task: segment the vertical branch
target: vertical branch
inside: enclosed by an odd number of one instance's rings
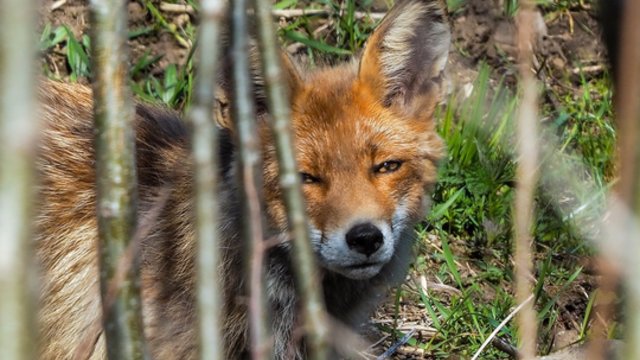
[[[3,8],[0,12],[0,228],[0,287],[2,293],[0,297],[0,359],[28,360],[36,357],[35,302],[35,277],[31,254],[31,223],[34,177],[33,170],[37,124],[33,95],[35,39],[32,35],[35,24],[35,10],[33,1],[7,0],[2,3]]]
[[[615,310],[615,302],[617,298],[616,292],[620,281],[620,272],[612,262],[605,255],[601,254],[597,257],[596,268],[600,276],[599,280],[598,278],[596,297],[590,322],[589,344],[587,356],[587,360],[602,360],[607,359],[606,350],[606,341],[611,319]]]
[[[290,124],[290,115],[287,91],[283,85],[284,81],[271,18],[271,2],[266,0],[254,0],[257,20],[259,41],[267,91],[268,105],[272,119],[272,126],[274,134],[280,174],[280,185],[283,191],[287,208],[288,220],[294,244],[293,258],[298,286],[298,292],[302,299],[306,326],[309,336],[310,356],[315,359],[326,359],[326,344],[328,331],[320,283],[315,270],[315,260],[310,246],[309,231],[299,179],[296,168],[292,135]]]
[[[225,4],[223,0],[202,0],[200,12],[201,20],[199,29],[198,70],[194,91],[194,103],[189,113],[189,119],[192,125],[192,149],[195,165],[195,190],[196,220],[198,244],[198,302],[200,338],[200,358],[210,360],[222,360],[224,356],[221,331],[223,324],[221,309],[223,305],[220,272],[221,256],[219,248],[219,204],[217,199],[218,175],[218,130],[213,117],[214,111],[213,100],[220,46],[220,24],[224,15]]]
[[[118,292],[110,309],[105,306],[110,281],[117,272],[117,265],[132,240],[137,224],[136,216],[137,206],[137,184],[135,165],[135,148],[133,127],[134,111],[127,86],[127,58],[125,44],[127,33],[127,15],[124,1],[92,0],[90,4],[92,23],[92,56],[94,64],[94,118],[96,129],[95,145],[96,151],[97,203],[100,257],[100,275],[103,304],[103,322],[105,330],[108,357],[112,359],[140,359],[145,357],[139,291],[139,266],[135,260],[125,278],[117,287]]]
[[[640,147],[637,142],[640,137],[638,123],[640,116],[639,108],[640,90],[640,28],[636,25],[640,16],[640,1],[624,1],[624,9],[622,19],[620,46],[620,52],[616,83],[616,110],[618,119],[620,139],[619,143],[620,153],[620,182],[616,189],[619,196],[628,208],[633,209],[636,222],[640,217]],[[625,358],[632,359],[640,358],[640,281],[637,276],[627,276],[625,280],[627,285],[628,295],[626,303],[627,308],[626,337],[626,349]],[[631,246],[629,250],[636,258],[640,251],[639,239],[635,238],[630,241]],[[626,265],[631,267],[629,274],[640,274],[640,264],[637,260]],[[632,229],[632,224],[624,224],[625,230]]]
[[[638,66],[640,59],[639,49],[640,39],[640,30],[636,22],[640,13],[640,3],[636,1],[623,1],[622,22],[620,37],[620,49],[615,93],[617,121],[619,129],[620,180],[616,187],[617,192],[630,208],[637,207],[640,192],[636,192],[638,184],[636,175],[638,171],[638,150],[637,146],[638,134],[638,96],[640,92],[640,70]]]
[[[531,1],[522,1],[518,17],[518,36],[519,62],[522,90],[522,97],[518,115],[517,136],[518,165],[516,174],[517,178],[517,188],[515,198],[515,250],[516,298],[518,303],[523,305],[532,292],[532,248],[533,241],[531,233],[533,221],[534,195],[536,186],[538,162],[538,131],[537,94],[536,83],[531,70],[532,59],[533,33],[533,22],[534,10]],[[518,316],[522,359],[534,359],[536,352],[537,326],[533,302],[524,305]]]
[[[256,128],[257,121],[253,102],[250,73],[249,52],[249,37],[247,15],[247,0],[233,0],[232,5],[232,26],[231,33],[232,43],[231,50],[234,61],[233,72],[233,112],[240,144],[240,160],[244,202],[243,225],[245,242],[248,246],[247,257],[249,295],[249,309],[251,348],[253,360],[267,359],[268,345],[267,315],[265,309],[263,278],[264,247],[261,209],[260,205],[261,163],[260,146]]]

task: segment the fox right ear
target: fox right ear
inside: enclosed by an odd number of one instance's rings
[[[359,66],[359,81],[386,107],[399,107],[402,112],[421,117],[430,116],[440,96],[441,74],[446,66],[451,36],[444,4],[437,0],[399,0],[382,21],[369,40]]]

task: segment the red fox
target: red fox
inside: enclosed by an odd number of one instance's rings
[[[302,72],[291,61],[284,62],[290,96],[297,159],[311,228],[311,239],[320,272],[328,314],[352,327],[361,323],[388,287],[403,281],[409,265],[415,224],[425,215],[429,202],[429,192],[436,180],[437,164],[445,149],[435,130],[432,114],[440,96],[441,83],[450,45],[450,31],[444,7],[438,0],[399,0],[374,32],[360,57],[354,62]],[[37,223],[37,252],[42,269],[40,322],[42,359],[69,359],[92,323],[101,317],[97,255],[97,233],[91,90],[85,86],[46,82],[41,87],[42,112],[46,123],[37,166],[41,177]],[[140,254],[144,333],[153,359],[193,359],[197,357],[197,323],[195,307],[195,245],[191,163],[186,126],[174,113],[143,104],[136,105],[136,136],[140,218],[146,218],[163,188],[169,190],[168,198],[150,233],[142,239]],[[242,257],[241,218],[233,128],[222,129],[220,152],[222,183],[220,187],[224,304],[224,342],[227,359],[247,358],[249,345],[245,279]],[[265,270],[268,307],[272,314],[270,322],[275,359],[304,359],[304,344],[293,335],[298,322],[297,301],[289,256],[288,241],[267,250]],[[263,158],[264,197],[268,228],[266,238],[286,238],[287,228],[285,209],[278,184],[278,169],[272,139],[266,123],[269,116],[265,106],[258,106]],[[106,358],[103,334],[98,337],[91,359]],[[256,77],[255,94],[257,103],[264,104],[262,81]],[[220,88],[229,90],[223,78]]]

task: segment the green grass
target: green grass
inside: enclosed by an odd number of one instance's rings
[[[325,31],[316,31],[319,27],[320,22],[326,22],[324,18],[311,16],[307,17],[300,17],[280,28],[279,33],[287,44],[293,42],[299,42],[307,46],[307,55],[311,64],[340,61],[347,59],[361,49],[375,27],[376,22],[368,18],[358,19],[355,11],[367,11],[371,1],[364,1],[357,6],[355,1],[351,0],[341,2],[330,0],[317,1],[316,6],[330,9],[333,15],[329,17],[330,25]],[[276,8],[301,8],[297,1],[284,0],[276,4]]]
[[[512,205],[515,188],[515,170],[513,133],[518,90],[503,85],[496,69],[480,66],[472,95],[464,99],[452,97],[437,115],[438,129],[448,148],[448,157],[441,168],[430,214],[418,230],[422,238],[413,271],[431,280],[436,279],[457,290],[451,293],[413,288],[410,283],[397,290],[393,324],[380,327],[382,331],[400,336],[400,301],[410,302],[437,332],[432,338],[413,337],[408,344],[424,349],[430,357],[446,359],[454,353],[469,359],[488,335],[515,307],[512,288]],[[610,78],[605,74],[596,76],[581,75],[579,80],[562,79],[564,87],[542,88],[543,99],[554,98],[554,102],[544,101],[541,111],[548,146],[542,156],[540,187],[537,192],[534,232],[535,242],[535,307],[538,312],[540,352],[548,352],[553,342],[554,327],[566,312],[562,305],[568,297],[573,301],[584,303],[584,309],[576,311],[579,339],[586,337],[594,297],[592,288],[585,288],[588,298],[576,298],[571,289],[581,283],[589,283],[579,260],[593,253],[585,238],[595,230],[593,224],[603,209],[604,195],[614,177],[613,155],[615,144],[615,131],[612,125],[612,100]],[[284,44],[304,43],[303,52],[311,65],[344,60],[359,51],[375,26],[374,20],[356,18],[356,11],[370,11],[370,2],[326,0],[311,3],[297,0],[283,0],[275,4],[275,8],[326,8],[335,11],[329,18],[305,16],[292,19],[278,30]],[[189,103],[192,91],[194,66],[191,52],[184,65],[171,64],[159,72],[155,68],[163,57],[147,53],[131,64],[132,88],[137,97],[181,110]],[[90,76],[90,44],[87,36],[76,38],[67,27],[43,28],[40,44],[41,53],[64,53],[69,81],[77,81]],[[130,31],[130,37],[156,36],[167,31],[177,42],[194,43],[195,27],[176,28],[154,7],[155,2],[144,1],[154,21],[153,25]],[[565,11],[581,4],[579,0],[540,0],[545,12]],[[517,347],[517,329],[512,321],[498,335],[505,342]],[[502,359],[510,356],[490,345],[482,355],[482,359]],[[455,11],[464,9],[466,0],[448,0],[448,6]],[[518,4],[514,1],[505,1],[505,14],[514,15]],[[55,76],[55,70],[45,67],[42,71],[49,76]]]
[[[129,71],[131,80],[130,85],[134,94],[141,100],[152,103],[161,103],[171,108],[183,110],[190,102],[193,86],[193,56],[195,48],[194,46],[188,55],[185,65],[170,64],[159,74],[154,74],[151,69],[162,59],[163,55],[151,55],[148,51],[130,65]],[[41,53],[63,52],[65,57],[67,80],[73,82],[81,80],[87,81],[91,76],[91,61],[90,38],[86,33],[77,38],[67,26],[62,25],[52,29],[51,24],[46,24],[41,33],[39,49]],[[134,30],[129,33],[129,39],[147,35],[155,35],[161,31],[170,31],[179,43],[193,43],[195,39],[195,28],[190,26],[183,34],[188,37],[186,41],[175,28],[169,25],[150,2],[146,2],[149,8],[154,10],[150,12],[158,22],[154,27]],[[44,75],[50,78],[59,78],[52,68],[44,64],[43,69]]]
[[[89,36],[84,34],[78,40],[71,30],[66,26],[60,26],[52,30],[48,23],[44,28],[41,34],[39,47],[41,52],[46,52],[58,45],[64,44],[66,61],[69,68],[69,79],[74,82],[81,78],[85,78],[91,75],[89,56],[90,41]],[[54,75],[49,68],[45,67],[43,72],[50,77],[53,77]]]
[[[438,331],[436,338],[424,346],[437,358],[447,358],[452,351],[466,358],[472,356],[485,338],[510,311],[514,304],[510,287],[514,280],[511,265],[512,204],[515,186],[514,142],[513,138],[514,114],[517,104],[513,91],[499,85],[490,86],[490,69],[483,67],[480,71],[471,96],[463,101],[450,100],[439,116],[439,130],[448,147],[448,158],[440,173],[439,182],[433,197],[435,203],[424,231],[435,232],[440,240],[439,244],[422,243],[417,268],[418,273],[434,273],[437,278],[460,290],[460,295],[443,297],[438,294],[416,297],[415,301],[422,301],[432,318],[437,317],[432,323]],[[552,348],[554,329],[563,311],[559,300],[568,296],[570,289],[582,275],[583,269],[576,260],[592,254],[585,238],[603,211],[604,194],[612,177],[615,132],[611,125],[612,113],[610,84],[607,75],[600,78],[581,79],[577,95],[563,94],[560,108],[543,107],[543,117],[550,119],[542,124],[548,141],[542,155],[540,188],[537,193],[534,231],[536,256],[534,267],[536,271],[535,304],[538,312],[540,350],[543,354]],[[580,320],[580,340],[585,338],[593,297],[590,293]],[[510,323],[498,334],[515,346],[517,329]],[[509,357],[505,353],[489,348],[483,354],[483,358],[492,359]],[[476,272],[471,276],[457,268],[461,262]],[[457,243],[457,252],[451,252],[451,242]],[[563,187],[554,186],[560,179]]]

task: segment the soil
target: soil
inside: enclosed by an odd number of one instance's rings
[[[179,42],[172,34],[166,31],[151,31],[146,35],[138,36],[128,41],[129,52],[131,64],[136,64],[145,53],[150,58],[161,56],[160,60],[153,65],[151,70],[151,74],[161,74],[169,64],[175,64],[184,65],[190,50]],[[89,34],[90,17],[87,2],[82,0],[68,0],[60,5],[60,1],[50,0],[43,0],[41,8],[41,25],[50,24],[52,28],[62,25],[66,26],[72,31],[76,38]],[[153,17],[139,1],[129,1],[128,7],[129,30],[152,28],[157,24]],[[46,65],[61,79],[67,79],[70,70],[65,57],[64,47],[62,43],[45,54]],[[179,31],[195,19],[186,12],[163,14],[167,21]],[[155,6],[159,6],[159,1],[154,1]]]
[[[595,10],[586,5],[584,7],[551,13],[539,13],[536,25],[538,35],[534,65],[540,79],[556,87],[563,87],[559,92],[565,92],[571,87],[562,84],[579,80],[579,73],[597,75],[606,69],[606,54],[600,38],[600,32]],[[517,69],[513,65],[516,57],[515,38],[516,34],[514,19],[504,15],[502,0],[469,0],[465,6],[451,14],[453,41],[449,71],[452,78],[453,90],[464,89],[475,77],[479,62],[485,62],[494,69],[496,78],[504,76],[513,80]],[[161,59],[151,67],[151,74],[161,74],[169,64],[184,65],[190,49],[181,43],[169,32],[158,29],[128,40],[131,62],[135,63],[146,53],[150,58],[160,55]],[[60,25],[67,25],[77,38],[88,33],[89,15],[86,0],[43,0],[41,8],[42,25],[49,23],[54,28]],[[141,1],[129,1],[128,6],[130,30],[153,28],[157,22]],[[63,44],[58,46],[44,54],[47,65],[60,78],[65,79],[70,72],[65,58]],[[190,11],[162,11],[159,0],[152,0],[170,25],[180,32],[197,20]],[[386,2],[377,1],[373,3],[375,11],[384,11]],[[300,43],[288,47],[292,52],[301,53],[304,48]]]
[[[535,47],[536,58],[534,62],[538,79],[561,92],[570,92],[578,86],[571,86],[579,81],[579,73],[596,76],[606,70],[606,54],[600,39],[600,32],[594,9],[585,6],[560,12],[539,12],[536,26],[538,37]],[[480,62],[485,62],[495,70],[495,79],[505,76],[513,82],[516,72],[514,64],[516,55],[514,18],[505,16],[501,0],[469,0],[466,5],[451,15],[453,31],[453,43],[449,71],[452,81],[451,91],[466,91],[474,79]],[[182,44],[170,33],[161,29],[129,40],[131,62],[135,64],[146,52],[151,57],[158,55],[163,56],[150,70],[152,74],[161,74],[169,64],[184,64],[190,49]],[[575,342],[587,301],[587,297],[596,282],[593,275],[582,275],[559,301],[563,310],[560,318],[554,326],[556,330],[555,348]],[[41,10],[41,27],[48,23],[54,28],[59,25],[67,25],[78,38],[88,32],[89,18],[86,0],[43,0]],[[399,306],[400,319],[397,327],[404,332],[415,330],[414,336],[426,341],[436,334],[424,309],[415,303],[401,299]],[[51,48],[42,55],[44,63],[58,78],[65,79],[69,76],[69,67],[66,61],[64,44]],[[146,9],[142,2],[132,1],[128,5],[130,29],[142,29],[156,26],[154,17]],[[417,287],[423,286],[446,295],[457,291],[424,274],[413,273],[404,288],[410,293],[416,293]],[[161,12],[167,20],[179,32],[197,20],[189,12]],[[379,308],[374,323],[391,325],[396,311],[394,298]],[[425,357],[420,349],[404,344],[399,347],[394,357],[398,359]],[[395,343],[372,330],[369,337],[374,341],[382,340],[369,352],[378,355]],[[466,247],[460,245],[461,258],[465,257]],[[431,239],[432,246],[439,247],[438,239]],[[469,270],[473,273],[473,264],[464,264]],[[159,1],[153,0],[154,5],[159,8]],[[555,293],[553,289],[546,289],[551,294]],[[295,46],[296,51],[305,46]]]

